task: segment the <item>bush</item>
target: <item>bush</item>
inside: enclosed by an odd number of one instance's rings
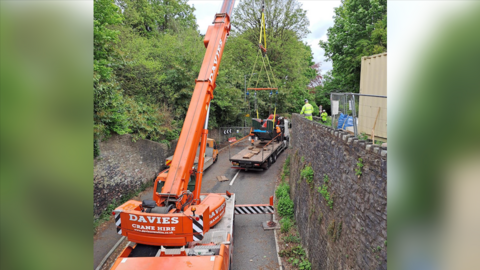
[[[292,200],[287,196],[288,197],[282,197],[278,200],[277,209],[280,216],[285,217],[292,219],[294,218],[294,204]]]
[[[300,243],[300,239],[301,240],[298,236],[294,235],[289,235],[287,236],[286,236],[282,239],[287,243]]]
[[[289,167],[290,165],[290,156],[291,155],[287,156],[284,166],[284,168],[285,170],[285,167]]]
[[[311,184],[313,182],[314,172],[311,166],[306,166],[301,172],[301,177],[306,179],[307,183]]]
[[[285,217],[280,220],[281,228],[281,232],[284,233],[288,233],[293,224],[293,222],[287,217]]]
[[[290,156],[287,156],[286,160],[283,167],[283,171],[284,175],[289,175],[290,173]]]
[[[289,197],[290,187],[288,183],[284,182],[282,182],[278,187],[275,193],[277,200],[279,200],[284,197],[290,198]]]
[[[328,181],[329,183],[328,175],[324,174],[324,183],[322,186],[318,187],[318,191],[324,198],[326,202],[331,209],[333,209],[333,199],[328,190]]]

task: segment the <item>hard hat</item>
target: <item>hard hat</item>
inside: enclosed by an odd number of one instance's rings
[[[322,111],[325,112],[325,110]]]
[[[305,99],[304,102],[308,102],[308,99]]]

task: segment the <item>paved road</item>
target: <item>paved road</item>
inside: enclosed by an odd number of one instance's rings
[[[213,165],[205,171],[202,186],[202,193],[223,193],[227,190],[236,194],[236,204],[264,204],[269,203],[269,197],[274,194],[275,181],[281,172],[282,165],[286,157],[285,153],[281,154],[276,163],[271,166],[268,170],[259,172],[253,171],[246,172],[241,171],[231,187],[229,184],[234,176],[238,170],[232,169],[229,160],[229,150],[225,149],[220,153],[219,160]],[[269,219],[270,215],[239,215],[235,217],[234,232],[234,243],[233,270],[257,269],[262,270],[278,269],[278,263],[276,252],[274,234],[272,230],[264,231],[261,223]],[[114,227],[113,220],[110,220],[94,239],[94,269],[113,246],[120,238]],[[248,146],[248,141],[242,141],[231,148],[230,154],[234,155],[244,148]],[[140,194],[140,200],[152,198],[153,188],[149,188],[144,192]],[[225,175],[230,181],[220,182],[215,178],[220,175]]]
[[[202,185],[202,192],[224,193],[227,190],[236,194],[236,204],[264,204],[269,203],[269,197],[274,195],[275,181],[278,176],[281,172],[282,165],[286,157],[285,153],[281,154],[276,162],[266,171],[257,172],[257,171],[240,172],[232,186],[228,185],[238,170],[234,169],[229,161],[229,151],[226,149],[220,153],[218,162],[208,169],[205,173]],[[278,269],[278,262],[276,254],[275,240],[273,231],[264,231],[261,223],[269,219],[270,215],[237,215],[235,218],[234,231],[234,250],[233,262],[232,266],[234,270],[255,269],[267,270],[268,269]],[[243,141],[232,147],[230,153],[232,156],[248,146],[248,141]],[[215,178],[220,175],[225,175],[230,181],[220,182]]]

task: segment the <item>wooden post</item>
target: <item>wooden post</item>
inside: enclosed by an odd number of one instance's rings
[[[375,136],[374,134],[377,120],[379,115],[380,109],[382,107],[379,107],[377,113],[374,124],[372,130],[372,143],[375,144]]]

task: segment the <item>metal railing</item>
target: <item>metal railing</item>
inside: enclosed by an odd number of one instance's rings
[[[235,126],[233,127],[220,127],[218,133],[219,131],[218,136],[219,140],[218,143],[222,143],[227,142],[229,138],[235,137],[237,140],[246,136],[251,133],[250,132],[251,127],[243,127]]]
[[[377,129],[380,131],[381,137],[386,138],[386,112],[387,106],[386,102],[387,96],[352,93],[330,93],[331,106],[332,128],[341,129],[352,132],[357,138],[360,133],[370,134],[373,138]],[[342,119],[339,118],[343,115]],[[339,126],[339,120],[341,120]]]

